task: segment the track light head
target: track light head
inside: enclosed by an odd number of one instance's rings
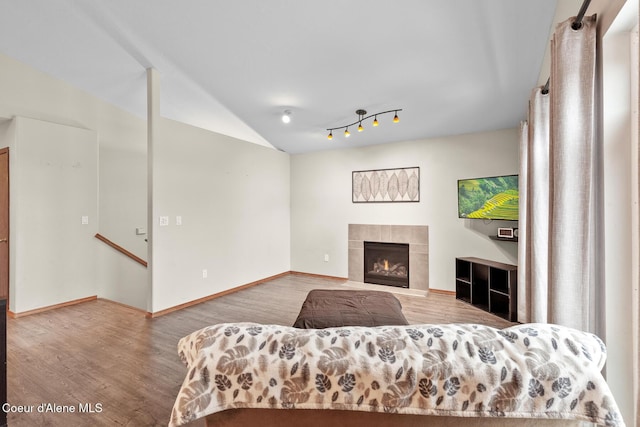
[[[290,110],[285,110],[281,118],[283,122],[283,123],[287,124],[290,123],[291,119],[291,114],[292,114]]]

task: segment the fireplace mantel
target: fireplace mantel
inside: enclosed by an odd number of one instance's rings
[[[428,291],[429,285],[428,226],[420,225],[383,225],[361,224],[348,224],[348,252],[349,256],[348,265],[348,277],[351,282],[364,282],[364,241],[391,243],[400,243],[409,244],[409,260],[410,266],[409,289]]]

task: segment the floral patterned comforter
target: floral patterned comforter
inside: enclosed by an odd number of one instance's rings
[[[170,426],[180,425],[215,412],[233,408],[332,409],[472,417],[556,418],[590,421],[605,426],[625,426],[606,382],[600,374],[606,358],[606,347],[596,335],[554,325],[542,324],[524,324],[500,330],[483,325],[459,324],[329,328],[316,330],[247,323],[213,325],[195,332],[181,339],[178,345],[179,354],[189,369],[172,411]]]

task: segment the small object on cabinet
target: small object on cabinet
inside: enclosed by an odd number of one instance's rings
[[[514,229],[512,228],[498,228],[497,237],[502,238],[514,238]]]

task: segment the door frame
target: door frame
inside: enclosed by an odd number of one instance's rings
[[[0,173],[7,176],[0,176],[0,185],[7,187],[0,189],[0,195],[6,194],[6,205],[0,197],[0,245],[6,245],[6,251],[0,251],[0,298],[7,298],[6,310],[9,310],[10,271],[10,185],[9,181],[10,177],[9,168],[9,147],[0,148]],[[3,232],[2,226],[6,226],[6,238]]]

